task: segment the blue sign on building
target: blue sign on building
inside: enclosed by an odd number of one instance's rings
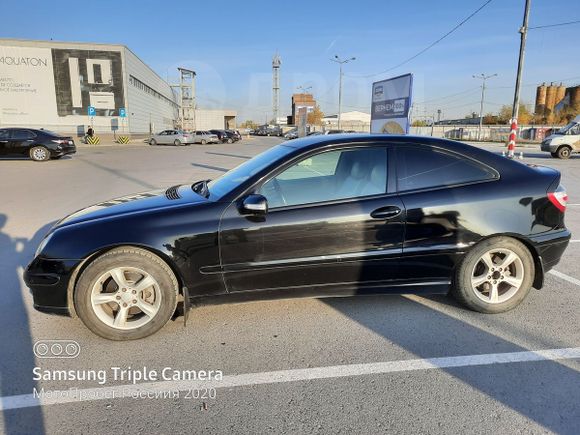
[[[95,107],[91,106],[89,106],[88,109],[88,116],[94,116],[96,115],[96,111]]]
[[[124,108],[120,108],[119,111],[119,117],[124,117],[122,118],[126,117],[126,109]]]

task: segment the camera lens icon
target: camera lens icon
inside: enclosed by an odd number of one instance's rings
[[[35,343],[33,349],[35,356],[39,358],[76,358],[80,353],[80,346],[76,341],[70,340],[40,340]]]

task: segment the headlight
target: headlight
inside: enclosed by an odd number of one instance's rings
[[[39,245],[35,253],[35,257],[37,257],[44,249],[45,248],[52,237],[53,233],[51,231],[50,233],[46,235]]]

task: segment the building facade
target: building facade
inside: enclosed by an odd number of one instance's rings
[[[97,135],[129,134],[146,135],[166,129],[177,128],[179,119],[179,101],[172,87],[124,45],[5,39],[0,39],[0,127],[18,127],[43,128],[73,135],[81,135],[92,125]],[[198,109],[196,114],[200,120],[199,129],[235,127],[236,112]]]

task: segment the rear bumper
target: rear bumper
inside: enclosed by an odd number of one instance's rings
[[[59,150],[57,149],[49,151],[51,152],[51,157],[60,157],[66,155],[75,154],[77,150],[76,151],[76,146],[71,146],[63,147],[63,148]]]
[[[559,262],[571,239],[571,232],[566,229],[563,230],[553,231],[531,237],[530,240],[533,242],[538,254],[541,259],[544,272],[546,272],[553,268]]]

